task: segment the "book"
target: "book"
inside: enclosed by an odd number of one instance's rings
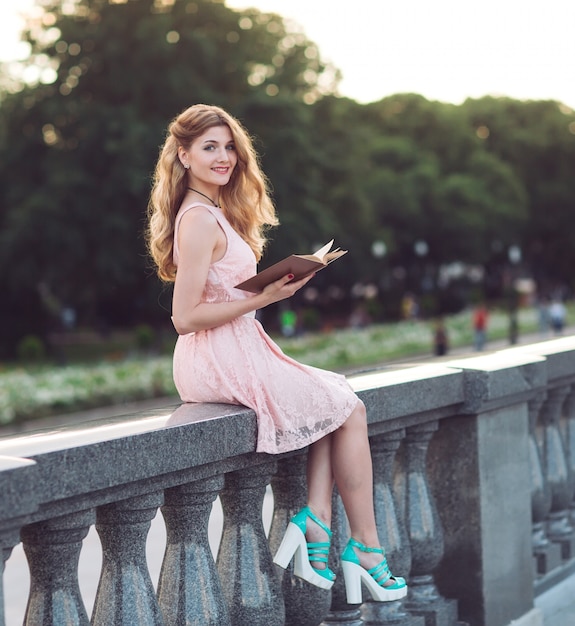
[[[347,253],[347,250],[342,250],[339,248],[332,250],[333,239],[311,255],[299,255],[293,254],[263,270],[251,278],[237,285],[236,288],[255,293],[261,292],[266,286],[275,281],[290,273],[294,275],[293,281],[299,280],[326,267],[335,260]]]

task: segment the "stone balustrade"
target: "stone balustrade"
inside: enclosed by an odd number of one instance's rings
[[[305,503],[305,450],[274,456],[254,453],[257,426],[254,414],[243,407],[224,405],[183,405],[0,440],[0,538],[4,565],[15,545],[22,542],[30,570],[30,591],[23,623],[27,626],[181,626],[328,626],[332,625],[461,626],[542,626],[541,614],[534,606],[534,597],[575,570],[575,338],[568,337],[459,360],[369,372],[349,378],[367,408],[374,468],[376,518],[392,571],[409,578],[410,592],[404,600],[377,604],[365,596],[362,606],[347,604],[341,575],[330,592],[315,588],[272,565],[272,558],[290,517]],[[78,583],[78,564],[83,539],[94,524],[102,545],[102,567],[92,614],[88,616]],[[146,537],[159,508],[166,526],[166,546],[158,582],[151,579],[146,560]],[[331,567],[339,571],[339,556],[348,538],[347,519],[335,492]],[[208,541],[208,525],[213,502],[219,497],[223,512],[223,530],[215,562]],[[263,501],[270,484],[273,492],[273,520],[267,537],[262,520]],[[0,626],[4,626],[4,596],[0,592]]]

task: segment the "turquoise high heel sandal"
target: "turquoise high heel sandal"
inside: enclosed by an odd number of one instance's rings
[[[318,587],[328,590],[333,586],[335,574],[327,567],[332,531],[306,506],[291,519],[279,548],[274,558],[274,563],[285,569],[294,557],[294,575]],[[305,535],[308,517],[312,520],[326,532],[329,538],[328,542],[307,543]],[[317,569],[311,565],[315,562],[327,565],[322,569]]]
[[[407,595],[407,586],[404,578],[393,576],[388,568],[383,549],[368,547],[352,538],[350,538],[341,558],[341,563],[344,579],[348,604],[362,604],[362,581],[375,601],[391,601],[401,599]],[[379,564],[368,570],[364,569],[360,564],[359,558],[353,549],[354,547],[364,552],[380,553],[383,559]],[[393,583],[386,585],[389,581]]]

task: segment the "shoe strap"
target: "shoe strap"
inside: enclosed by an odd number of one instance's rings
[[[323,543],[307,543],[308,557],[310,562],[322,562],[327,564],[328,560],[330,544],[321,542]]]
[[[366,571],[374,580],[379,586],[383,587],[393,576],[388,566],[385,555],[381,562],[372,568]],[[349,538],[348,544],[366,553],[378,553],[384,555],[384,550],[380,547],[368,547],[353,538]]]
[[[383,561],[371,569],[367,570],[370,575],[375,581],[378,585],[383,587],[389,580],[392,576],[392,575],[388,567],[386,559],[383,560]]]
[[[357,548],[363,552],[368,553],[377,553],[384,554],[384,550],[380,547],[367,547],[362,543],[356,540],[351,536],[348,543]]]
[[[312,512],[308,505],[304,509],[306,515],[312,519],[321,529],[325,531],[331,540],[332,532],[328,526],[317,516]]]

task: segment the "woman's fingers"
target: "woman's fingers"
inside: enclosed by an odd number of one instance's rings
[[[264,290],[264,292],[277,296],[277,300],[287,298],[291,296],[307,283],[315,274],[312,274],[296,281],[293,280],[294,276],[293,274],[288,274],[267,286]]]

